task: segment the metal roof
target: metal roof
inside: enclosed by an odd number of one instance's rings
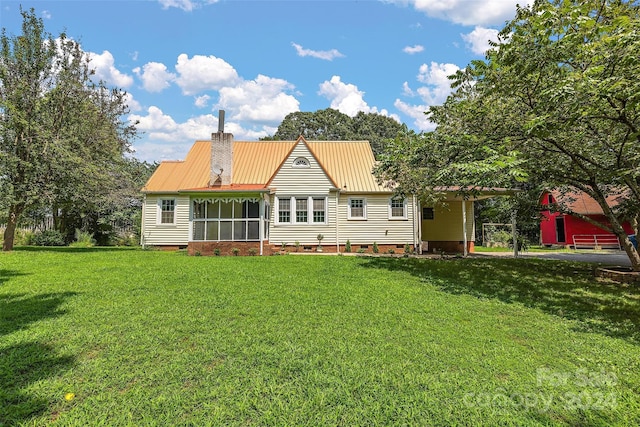
[[[253,188],[265,187],[292,150],[298,143],[306,143],[315,158],[336,185],[346,192],[392,192],[379,185],[372,173],[375,161],[370,145],[368,141],[307,141],[300,137],[297,141],[233,141],[233,158],[232,185],[242,186],[251,184]],[[196,141],[183,161],[163,161],[143,188],[142,192],[153,193],[168,193],[191,189],[221,191],[221,188],[209,187],[211,154],[211,141]]]

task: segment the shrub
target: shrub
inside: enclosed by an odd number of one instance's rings
[[[379,253],[379,248],[377,242],[373,242],[373,246],[372,249],[373,253]]]
[[[295,241],[294,246],[295,244],[295,251],[298,252],[300,247],[300,243],[299,241]]]
[[[69,245],[72,247],[85,248],[94,247],[96,242],[92,234],[76,229],[74,235],[75,241]]]
[[[350,240],[347,240],[345,244],[345,252],[350,253],[352,250]]]
[[[357,252],[361,254],[366,252],[367,251],[363,248],[359,248]]]
[[[62,233],[56,230],[47,230],[36,233],[33,237],[32,244],[36,246],[65,246],[65,242]]]
[[[257,253],[257,249],[255,248],[252,248],[248,249],[248,254],[251,256],[255,256]]]
[[[221,252],[219,248],[215,248],[214,251],[213,250],[215,256],[220,256],[221,254]]]
[[[406,254],[410,254],[414,251],[409,243],[406,243],[404,247],[404,253]]]
[[[232,248],[232,250],[231,250],[234,256],[238,256],[240,252],[240,249],[238,248]]]
[[[395,254],[395,250],[393,249],[389,249],[388,252],[390,254]]]

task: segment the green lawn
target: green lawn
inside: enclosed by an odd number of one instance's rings
[[[23,249],[0,254],[0,425],[194,425],[354,426],[391,425],[640,425],[640,289],[593,280],[593,266],[532,259],[432,259],[317,256],[227,257],[189,257],[182,253],[97,248],[93,249]]]

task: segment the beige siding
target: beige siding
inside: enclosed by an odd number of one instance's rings
[[[298,143],[274,177],[270,186],[276,189],[275,195],[271,197],[271,215],[269,241],[276,244],[284,243],[293,244],[297,241],[301,244],[318,244],[316,237],[319,233],[324,235],[323,244],[335,244],[335,191],[331,191],[333,186],[320,165],[302,142]],[[326,224],[279,224],[276,197],[292,197],[290,196],[307,197],[305,196],[326,197]],[[305,168],[292,167],[294,159],[304,157],[309,161],[311,167]],[[292,211],[292,217],[296,212]]]
[[[407,220],[389,219],[389,206],[391,194],[377,195],[348,195],[344,194],[340,196],[339,209],[339,235],[340,243],[344,244],[348,239],[352,244],[371,244],[375,242],[379,244],[414,244],[414,235],[417,230],[414,226],[414,216],[415,210],[410,197],[407,201]],[[348,204],[350,198],[364,198],[366,202],[366,220],[348,220]]]
[[[326,195],[333,186],[331,182],[320,165],[303,143],[298,143],[289,156],[283,163],[268,187],[275,188],[277,195]],[[299,157],[303,157],[309,160],[310,164],[310,168],[298,168],[292,166],[293,161]]]
[[[436,206],[434,209],[434,220],[422,220],[422,240],[427,241],[463,241],[463,224],[462,201],[449,201],[446,206]],[[466,223],[467,241],[475,241],[474,210],[474,206],[472,201],[466,201]]]
[[[145,245],[187,245],[189,238],[189,196],[167,195],[151,195],[147,194],[145,200],[142,236],[142,240]],[[159,211],[158,204],[161,199],[176,199],[176,211],[175,224],[159,224]]]
[[[297,241],[304,245],[317,245],[318,241],[316,237],[319,233],[324,235],[323,244],[335,244],[336,238],[335,231],[336,207],[335,192],[328,195],[326,202],[327,204],[327,219],[326,224],[278,224],[275,198],[273,196],[270,202],[271,206],[271,214],[269,238],[270,243],[275,244],[287,243],[291,245]]]

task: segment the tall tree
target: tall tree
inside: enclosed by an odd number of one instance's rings
[[[417,181],[415,172],[406,167],[413,162],[419,164],[422,181],[431,184],[444,178],[460,185],[509,183],[515,179],[530,180],[569,192],[577,190],[585,192],[599,203],[607,219],[598,226],[615,234],[620,240],[635,270],[640,270],[640,257],[620,224],[625,216],[637,219],[640,214],[640,129],[640,20],[637,2],[618,0],[537,0],[532,7],[518,8],[515,18],[501,31],[499,42],[487,53],[486,60],[473,62],[453,78],[455,91],[445,104],[430,110],[431,119],[438,125],[436,131],[427,137],[411,137],[394,145],[379,171],[381,179],[392,179],[424,189]],[[624,212],[608,206],[607,196],[618,196],[623,202]],[[422,150],[437,150],[429,155],[419,162]],[[580,216],[563,206],[556,206],[558,210]],[[406,155],[399,151],[403,144],[409,148]]]
[[[9,37],[3,28],[0,40],[0,168],[3,172],[0,185],[4,191],[4,201],[8,207],[8,221],[4,237],[3,250],[12,250],[16,226],[24,211],[46,203],[55,209],[62,203],[77,203],[88,202],[92,195],[99,194],[115,182],[113,175],[114,166],[130,148],[130,141],[135,135],[135,126],[121,119],[128,112],[124,92],[115,89],[110,90],[101,82],[92,82],[88,56],[81,50],[79,44],[62,34],[55,39],[45,31],[43,23],[32,10],[23,12],[22,35]]]
[[[351,117],[334,109],[329,108],[313,112],[296,112],[288,114],[284,119],[273,136],[263,139],[276,140],[294,140],[301,136],[309,140],[368,140],[376,156],[381,152],[386,140],[393,138],[403,129],[403,125],[392,118],[378,114],[360,112]]]

